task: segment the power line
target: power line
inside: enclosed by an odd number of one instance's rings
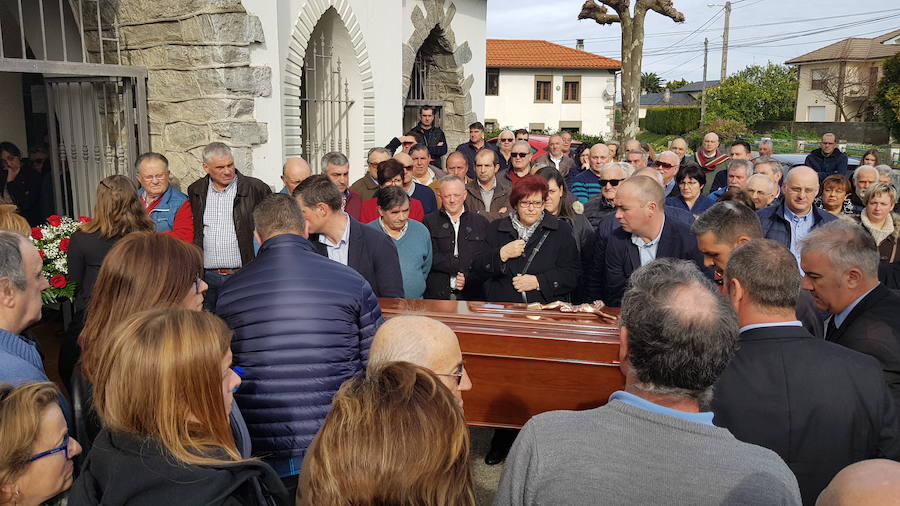
[[[718,19],[718,17],[724,12],[724,8],[717,11],[705,22],[692,32],[683,38],[671,45],[666,48],[666,50],[676,46],[689,39],[704,27]]]

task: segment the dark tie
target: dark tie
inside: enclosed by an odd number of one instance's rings
[[[826,336],[826,340],[833,340],[837,330],[837,328],[834,322],[835,318],[835,315],[831,315],[827,321]]]

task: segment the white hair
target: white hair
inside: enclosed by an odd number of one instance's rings
[[[749,177],[747,183],[748,188],[750,183],[755,180],[761,180],[766,181],[769,188],[769,192],[770,194],[775,192],[776,188],[774,181],[766,175],[762,174],[754,174]]]
[[[858,182],[859,174],[864,170],[872,170],[875,174],[877,179],[880,175],[880,170],[876,167],[871,166],[867,165],[862,165],[857,168],[854,172],[852,176],[853,182],[855,186]]]

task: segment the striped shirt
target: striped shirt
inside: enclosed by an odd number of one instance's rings
[[[572,192],[580,202],[585,203],[594,196],[601,193],[602,189],[600,182],[600,177],[595,174],[590,170],[585,170],[573,179],[571,185]]]
[[[214,184],[210,181],[207,193],[206,205],[203,217],[204,236],[203,243],[205,269],[230,269],[242,267],[242,261],[233,219],[234,201],[236,197],[238,177],[236,175],[232,182],[221,191],[215,189]]]

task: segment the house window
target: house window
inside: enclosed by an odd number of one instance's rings
[[[485,94],[488,96],[497,96],[499,93],[499,69],[495,68],[488,68],[486,74],[486,89]]]
[[[535,76],[535,102],[541,102],[548,103],[552,102],[552,76]]]
[[[580,84],[581,76],[565,76],[563,86],[563,102],[568,103],[580,103]]]
[[[808,106],[807,121],[814,122],[826,122],[826,110],[825,106]]]
[[[825,86],[825,81],[827,73],[826,69],[813,69],[811,72],[811,83],[810,90],[824,90]]]
[[[582,121],[559,121],[559,131],[561,132],[566,131],[573,134],[581,132]]]

